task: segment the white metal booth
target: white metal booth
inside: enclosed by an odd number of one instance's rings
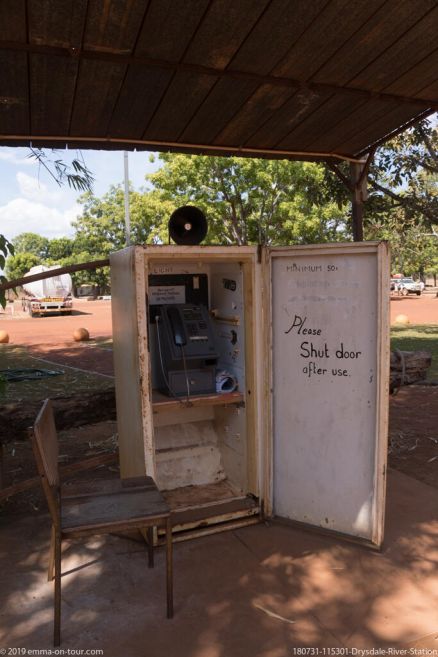
[[[379,546],[383,539],[386,461],[389,364],[389,271],[387,243],[361,242],[278,248],[184,246],[129,247],[110,256],[111,272],[114,352],[121,477],[151,474],[173,509],[175,539],[241,526],[274,515]],[[162,330],[158,314],[162,306],[191,304],[207,306],[214,336],[215,370],[231,375],[234,389],[174,395],[163,389]]]

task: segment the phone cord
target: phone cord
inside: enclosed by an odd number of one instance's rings
[[[160,318],[157,316],[155,319],[158,343],[158,347],[161,367],[162,374],[166,385],[171,395],[178,401],[182,404],[183,403],[177,396],[173,389],[171,388],[170,383],[165,373],[162,354],[160,334],[159,327]]]
[[[185,376],[187,391],[187,404],[190,404],[190,386],[187,369],[185,355],[183,345],[180,345],[181,351],[182,352],[183,364]]]

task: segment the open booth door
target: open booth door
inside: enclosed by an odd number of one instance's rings
[[[363,242],[270,249],[266,257],[271,280],[267,290],[271,297],[271,387],[272,391],[270,465],[268,504],[274,515],[380,546],[383,539],[387,437],[389,358],[389,274],[387,243]]]

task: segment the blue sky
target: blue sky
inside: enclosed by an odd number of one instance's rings
[[[80,194],[67,186],[59,187],[49,174],[32,159],[28,158],[29,149],[4,147],[0,149],[0,233],[10,239],[23,232],[34,232],[49,238],[73,235],[71,223],[81,212],[81,206],[76,202]],[[124,164],[123,151],[107,151],[83,150],[82,154],[87,165],[94,175],[95,181],[93,191],[97,196],[101,196],[107,192],[111,184],[124,183]],[[129,152],[129,178],[136,190],[146,184],[145,175],[157,169],[159,164],[149,162],[150,152]],[[67,162],[76,155],[76,151],[57,151],[56,159],[60,158]]]

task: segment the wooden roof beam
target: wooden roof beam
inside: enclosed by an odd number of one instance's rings
[[[432,109],[428,109],[415,117],[398,128],[392,131],[378,140],[374,142],[358,153],[357,154],[357,158],[362,158],[366,156],[370,151],[375,151],[378,147],[412,127],[435,112],[436,110]]]
[[[229,69],[225,70],[182,62],[172,62],[136,55],[129,55],[114,51],[88,50],[73,48],[68,48],[11,41],[0,40],[0,49],[26,52],[32,54],[44,54],[59,57],[70,57],[81,60],[95,60],[111,62],[124,65],[140,64],[146,67],[208,75],[220,78],[238,79],[276,86],[291,88],[303,92],[316,93],[320,92],[343,93],[366,99],[377,99],[416,105],[423,108],[427,107],[431,111],[438,111],[438,102],[433,99],[421,99],[380,92],[375,92],[357,88],[341,86],[325,83],[318,83],[306,82],[289,78],[257,74]]]
[[[15,146],[26,142],[37,144],[42,141],[42,148],[46,144],[78,144],[78,147],[87,148],[103,148],[107,145],[123,149],[130,147],[147,150],[169,150],[200,154],[249,157],[288,159],[296,159],[325,161],[331,159],[349,162],[365,162],[364,158],[351,156],[347,154],[333,152],[299,151],[290,150],[227,146],[209,144],[178,142],[159,140],[144,140],[128,138],[98,137],[71,135],[60,136],[56,135],[9,135],[0,133],[0,146],[9,143]]]

